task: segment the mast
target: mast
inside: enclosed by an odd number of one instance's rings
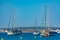
[[[37,25],[37,16],[35,19],[35,28]]]
[[[48,11],[48,29],[49,31],[50,23],[50,11]]]
[[[45,9],[44,18],[44,22],[45,30],[47,30],[46,23],[46,6],[45,4]]]
[[[15,14],[16,13],[12,12],[13,13],[12,18],[12,24],[11,25],[12,29],[13,29],[15,25],[14,26]],[[12,9],[12,11],[13,11],[13,10]]]
[[[35,19],[35,27],[37,27],[37,16]],[[35,28],[35,30],[36,30],[36,29]]]
[[[9,20],[8,29],[9,29],[10,25],[13,29],[14,28],[14,24],[15,14],[13,11],[13,10],[12,8]]]
[[[35,29],[36,32],[35,26],[36,28],[37,25],[37,17],[35,17],[34,25],[33,30]]]
[[[8,30],[11,24],[11,18],[13,10],[12,9],[9,19],[8,28]]]

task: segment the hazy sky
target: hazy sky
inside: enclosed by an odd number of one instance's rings
[[[38,26],[42,26],[44,22],[44,13],[45,9],[44,7],[45,3],[47,8],[46,9],[47,16],[46,14],[47,18],[46,16],[47,20],[45,21],[47,21],[47,25],[51,26],[52,28],[52,26],[57,27],[55,26],[60,26],[60,1],[58,0],[0,0],[0,26],[3,27],[8,27],[9,22],[9,18],[12,10],[13,8],[13,13],[15,13],[14,25],[16,25],[18,27],[24,27],[28,26],[26,27],[34,26],[35,22],[35,18],[37,17],[37,21],[36,25]],[[12,20],[12,15],[11,18]]]

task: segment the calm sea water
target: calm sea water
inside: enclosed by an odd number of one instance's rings
[[[1,34],[0,32],[0,40],[1,40],[2,37],[4,40],[60,40],[60,34],[52,35],[54,36],[44,37],[40,37],[40,35],[34,35],[31,33],[25,33],[18,35],[13,35],[9,36],[5,34]],[[22,39],[19,38],[23,37],[22,38]]]

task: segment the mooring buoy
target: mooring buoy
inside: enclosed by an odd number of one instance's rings
[[[42,37],[41,35],[40,37]]]
[[[1,40],[4,40],[4,38],[1,38]]]
[[[34,36],[35,39],[37,36]]]
[[[22,36],[21,35],[20,40],[22,40]]]

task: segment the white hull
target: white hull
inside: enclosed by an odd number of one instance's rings
[[[55,31],[58,33],[60,33],[60,30],[58,29]]]
[[[39,34],[42,36],[43,36],[46,34],[44,33]],[[47,33],[45,33],[49,35],[51,34]]]
[[[7,32],[7,35],[13,35],[15,33],[11,32]]]
[[[50,35],[48,31],[47,32],[44,30],[43,29],[40,33],[41,36],[49,35],[48,36]]]
[[[60,33],[60,31],[58,32],[56,33]]]
[[[33,32],[33,35],[35,35],[39,34],[39,32]]]
[[[49,30],[55,32],[60,33],[60,30],[58,29],[54,30]]]

